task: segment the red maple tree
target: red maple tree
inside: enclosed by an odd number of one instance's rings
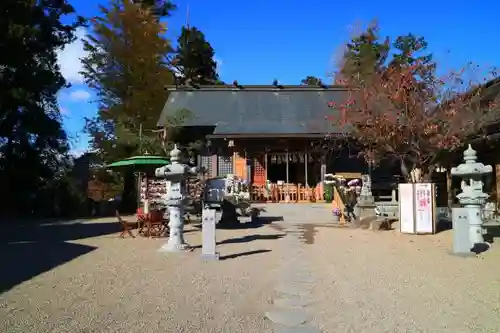
[[[446,154],[463,146],[467,140],[484,132],[489,122],[497,119],[497,105],[494,98],[484,99],[484,85],[474,85],[471,80],[465,80],[466,72],[462,71],[450,74],[445,79],[431,78],[421,79],[418,75],[420,63],[407,66],[393,66],[374,74],[367,81],[348,80],[344,83],[352,87],[347,102],[340,104],[331,101],[328,106],[336,110],[336,117],[331,117],[331,121],[336,125],[343,128],[349,137],[360,147],[365,158],[374,164],[384,159],[391,159],[400,162],[402,174],[411,182],[410,171],[419,168],[422,172],[422,180],[429,180],[433,170]]]

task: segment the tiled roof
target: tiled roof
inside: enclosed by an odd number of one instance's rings
[[[233,86],[213,86],[197,89],[176,89],[171,91],[158,122],[158,126],[164,126],[169,115],[173,115],[179,110],[188,110],[189,118],[181,126],[215,126],[214,134],[222,135],[227,134],[277,134],[282,135],[303,134],[319,134],[342,133],[346,130],[333,125],[326,117],[332,117],[339,116],[339,111],[328,107],[329,102],[333,101],[338,105],[346,101],[348,90],[344,87],[294,86],[245,86],[237,88]]]

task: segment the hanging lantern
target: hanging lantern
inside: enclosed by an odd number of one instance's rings
[[[272,155],[271,158],[271,162],[272,164],[276,164],[277,160],[277,159],[276,155]]]
[[[294,152],[292,159],[293,163],[297,163],[298,161],[297,153],[296,155]]]
[[[277,156],[277,163],[280,164],[282,163],[282,159],[281,156]]]
[[[300,163],[304,163],[305,161],[304,155],[302,154],[300,154],[299,157]]]

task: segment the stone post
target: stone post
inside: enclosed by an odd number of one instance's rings
[[[216,213],[215,209],[211,209],[207,207],[205,207],[202,212],[202,252],[201,257],[205,260],[219,260],[219,254],[216,250]]]
[[[461,215],[460,218],[453,221],[454,232],[459,232],[459,228],[463,228],[463,222],[468,220],[469,240],[468,249],[472,248],[475,244],[484,243],[483,233],[483,225],[481,210],[489,195],[483,192],[483,177],[493,171],[491,165],[487,165],[477,162],[477,152],[469,145],[468,149],[464,153],[464,162],[458,166],[451,169],[451,175],[462,178],[461,186],[462,192],[457,195],[458,200],[463,207],[463,213],[459,214],[452,214],[456,216]]]

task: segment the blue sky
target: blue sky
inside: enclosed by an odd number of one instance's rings
[[[357,0],[352,7],[348,1],[316,0],[302,1],[290,0],[214,1],[190,0],[174,0],[179,8],[167,21],[168,37],[174,41],[185,21],[188,4],[190,9],[189,23],[201,29],[215,49],[222,81],[231,82],[236,79],[242,84],[270,84],[276,78],[283,84],[297,84],[307,75],[322,77],[328,83],[328,73],[332,72],[342,47],[352,34],[374,19],[379,23],[382,35],[395,36],[411,32],[425,37],[441,68],[460,68],[469,60],[484,67],[500,66],[500,22],[497,15],[500,10],[500,3],[492,0],[477,0],[473,2],[462,0],[423,0],[416,2],[387,0],[383,1]],[[63,73],[74,86],[59,93],[65,126],[71,136],[74,150],[81,151],[87,147],[88,138],[81,133],[85,118],[95,114],[95,105],[91,103],[94,94],[81,82],[78,72],[80,67],[77,59],[83,55],[80,42],[76,42],[65,49],[60,57]],[[70,0],[79,14],[89,18],[98,14],[98,5],[106,4],[108,0]],[[79,31],[80,37],[84,37],[85,31]]]

